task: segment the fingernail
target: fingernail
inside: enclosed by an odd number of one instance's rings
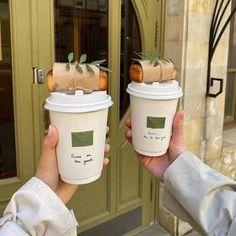
[[[51,125],[49,125],[48,130],[47,137],[51,137],[53,132],[53,129]]]

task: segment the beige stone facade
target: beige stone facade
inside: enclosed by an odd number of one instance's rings
[[[214,0],[191,0],[187,1],[179,0],[166,0],[166,7],[165,44],[165,57],[173,59],[177,66],[178,72],[178,79],[184,91],[184,95],[180,102],[180,109],[185,110],[185,138],[188,149],[209,165],[214,168],[235,179],[236,155],[236,140],[232,141],[232,137],[226,135],[223,130],[224,120],[225,88],[227,73],[228,52],[229,44],[229,26],[226,30],[218,46],[213,59],[211,73],[212,77],[224,78],[224,90],[222,94],[215,98],[207,97],[206,94],[208,51],[210,27],[214,5]],[[161,225],[169,231],[173,235],[182,235],[191,230],[189,225],[179,220],[175,217],[162,206],[162,200],[160,196],[160,205],[161,211],[159,220]],[[227,137],[230,139],[226,148],[222,145]],[[216,83],[212,90],[217,90],[218,87]],[[164,192],[161,186],[160,193]]]

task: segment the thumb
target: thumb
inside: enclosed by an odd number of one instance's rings
[[[57,130],[54,126],[50,125],[49,126],[47,135],[44,139],[42,151],[46,151],[47,152],[52,149],[55,149],[58,142],[58,134]]]
[[[45,172],[50,170],[56,166],[57,166],[56,151],[56,146],[58,142],[58,133],[56,129],[56,128],[51,125],[50,125],[48,129],[48,133],[46,137],[44,139],[41,154],[40,160],[38,166],[36,173],[36,176],[39,177]]]
[[[55,152],[56,150],[56,146],[58,142],[58,133],[56,129],[56,128],[51,125],[50,125],[48,129],[48,133],[46,137],[44,138],[41,155],[40,161],[41,163],[41,159],[44,162],[50,161],[50,159],[52,159],[56,158]]]
[[[186,150],[186,145],[185,147],[183,128],[184,113],[183,111],[179,111],[178,113],[177,111],[174,117],[172,131],[172,135],[170,143],[169,150],[171,154],[171,158],[175,158],[180,154]]]
[[[183,134],[183,127],[184,113],[183,111],[179,111],[178,113],[177,111],[174,117],[173,123],[172,134],[172,138],[174,138],[178,137],[179,140],[181,137],[182,141],[184,137]]]

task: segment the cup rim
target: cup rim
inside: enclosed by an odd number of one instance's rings
[[[164,100],[175,99],[183,96],[183,93],[181,87],[178,86],[178,82],[173,80],[172,85],[174,85],[174,90],[172,87],[171,91],[163,93],[165,92],[161,91],[161,87],[158,88],[158,83],[155,83],[153,87],[158,89],[155,92],[146,90],[145,89],[147,85],[143,83],[141,83],[131,82],[128,86],[126,90],[127,92],[128,93],[133,96],[142,98],[147,99],[160,100]],[[170,85],[170,81],[169,83],[163,83],[160,85]],[[165,90],[167,88],[166,86]]]
[[[44,106],[47,110],[52,111],[58,112],[73,113],[80,113],[91,112],[106,109],[113,105],[113,103],[110,96],[106,94],[105,100],[95,101],[90,101],[86,103],[79,103],[79,97],[77,97],[78,101],[77,103],[71,104],[53,101],[52,96],[51,96],[47,98]]]

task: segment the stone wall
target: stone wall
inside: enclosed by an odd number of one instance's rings
[[[185,110],[185,121],[184,125],[185,133],[185,138],[188,149],[209,165],[222,170],[222,165],[226,164],[222,159],[222,137],[224,117],[224,104],[225,94],[223,93],[216,98],[206,97],[207,71],[208,52],[209,40],[209,33],[213,10],[214,0],[191,0],[187,1],[179,0],[166,0],[166,7],[165,45],[165,57],[173,59],[177,66],[178,75],[178,79],[184,91],[184,95],[180,102],[180,109]],[[225,86],[227,69],[228,49],[229,32],[227,29],[219,44],[212,62],[212,69],[211,73],[212,77],[223,78]],[[160,196],[160,215],[159,220],[161,225],[169,231],[173,235],[182,235],[192,229],[189,225],[179,220],[164,208],[162,206],[162,200]],[[161,185],[160,194],[164,191]],[[217,84],[213,89],[218,89]]]

